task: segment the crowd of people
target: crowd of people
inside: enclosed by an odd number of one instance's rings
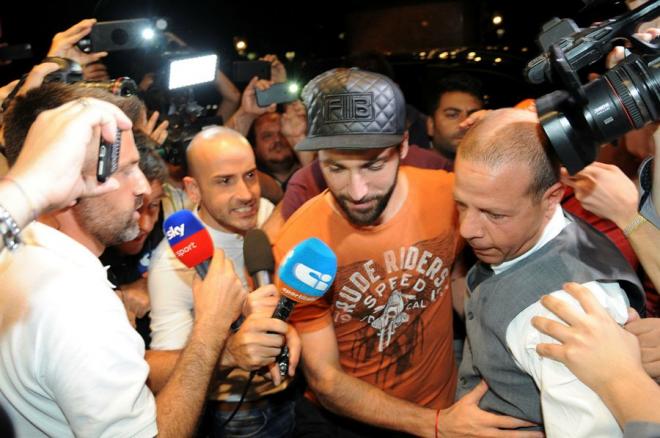
[[[260,108],[255,93],[287,79],[285,66],[272,54],[263,59],[271,64],[271,80],[253,78],[242,92],[219,70],[215,82],[222,99],[217,111],[222,123],[203,127],[185,146],[183,162],[163,159],[170,123],[140,94],[124,97],[101,89],[45,79],[62,68],[59,57],[80,64],[87,80],[107,79],[102,53],[84,53],[75,45],[96,23],[89,18],[54,36],[46,61],[0,90],[2,155],[7,163],[0,179],[0,425],[3,436],[175,436],[252,437],[495,436],[535,437],[660,436],[660,330],[660,242],[658,197],[646,183],[639,190],[634,172],[622,163],[635,161],[660,174],[654,155],[657,122],[623,136],[617,154],[605,146],[596,161],[572,176],[562,166],[542,130],[533,105],[522,104],[517,108],[485,109],[481,83],[471,76],[447,74],[432,91],[427,115],[411,110],[394,79],[359,63],[328,70],[306,83],[299,101]],[[297,304],[287,322],[273,317],[280,282],[261,286],[247,274],[244,258],[244,236],[256,228],[269,235],[276,266],[305,238],[321,238],[337,256],[338,271],[328,293],[314,302]],[[163,220],[180,209],[190,209],[210,235],[215,251],[205,278],[180,261],[164,237]],[[116,171],[101,183],[97,178],[99,142],[121,142]],[[283,347],[288,351],[289,368],[283,374],[277,364]],[[660,30],[651,28],[640,38],[657,39]],[[154,80],[147,76],[139,81],[144,92]]]

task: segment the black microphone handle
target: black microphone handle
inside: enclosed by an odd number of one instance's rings
[[[283,295],[279,301],[271,318],[280,319],[278,320],[286,321],[290,315],[296,303],[296,302]],[[280,376],[285,376],[288,374],[289,362],[289,351],[287,346],[285,345],[282,349],[280,354],[276,357],[276,362],[280,371]]]
[[[209,266],[209,261],[208,259],[195,266],[195,270],[202,280],[205,278],[208,272]]]
[[[286,321],[290,315],[296,303],[296,302],[292,300],[285,296],[282,296],[279,301],[273,313],[272,318],[278,319],[284,321]]]

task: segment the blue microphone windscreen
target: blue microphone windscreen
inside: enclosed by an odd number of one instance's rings
[[[337,269],[337,259],[335,254],[324,242],[317,238],[308,238],[297,245],[287,254],[281,263],[278,272],[280,284],[280,293],[296,302],[311,302],[322,296],[330,287],[335,277]]]

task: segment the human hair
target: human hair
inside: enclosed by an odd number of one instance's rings
[[[521,163],[531,170],[531,179],[528,191],[535,201],[539,201],[547,189],[556,183],[559,179],[560,163],[534,114],[524,110],[506,109],[495,111],[488,115],[466,133],[457,152],[459,159],[486,164],[489,168],[496,168],[515,163]]]
[[[147,179],[150,183],[156,180],[165,183],[168,173],[167,168],[165,163],[155,150],[158,146],[157,143],[150,139],[145,133],[138,131],[133,131],[134,135],[135,143],[139,152],[140,158],[139,163],[139,167]]]
[[[428,95],[430,99],[427,103],[427,107],[429,114],[433,114],[437,109],[440,101],[443,95],[448,92],[462,92],[470,95],[474,97],[478,100],[483,103],[483,86],[481,80],[468,74],[457,74],[454,73],[444,76],[436,82],[431,91]]]
[[[79,87],[74,84],[67,84],[54,82],[45,84],[37,88],[30,90],[25,94],[14,99],[4,117],[4,133],[7,159],[10,165],[14,164],[21,150],[30,128],[40,113],[60,106],[66,103],[82,97],[90,97],[109,102],[119,107],[134,123],[138,120],[141,103],[137,97],[120,97],[100,89],[83,87]]]

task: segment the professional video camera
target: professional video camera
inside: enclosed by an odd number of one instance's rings
[[[174,165],[185,165],[185,151],[191,139],[205,126],[221,124],[221,120],[217,115],[218,104],[200,104],[197,95],[200,90],[195,86],[206,84],[215,80],[218,60],[217,55],[211,53],[192,51],[186,46],[180,46],[159,55],[153,83],[143,94],[147,106],[151,109],[158,110],[162,119],[169,120],[168,137],[166,141],[158,151],[167,162]]]
[[[157,151],[166,162],[178,166],[186,166],[185,153],[188,145],[194,136],[205,127],[211,125],[218,125],[223,122],[217,114],[218,104],[202,105],[197,102],[191,87],[170,92],[167,99],[170,109],[166,116],[169,123],[167,140]]]
[[[57,57],[46,57],[43,62],[52,62],[57,64],[61,67],[56,71],[49,74],[44,78],[44,83],[55,82],[61,82],[71,84],[76,84],[76,86],[91,88],[98,88],[109,92],[118,96],[129,96],[137,94],[137,85],[133,80],[127,77],[121,77],[116,79],[105,81],[87,81],[83,80],[82,69],[79,63],[69,59]]]
[[[536,105],[541,124],[560,160],[570,173],[576,173],[594,160],[600,145],[615,140],[631,130],[639,129],[647,123],[660,120],[660,50],[657,44],[657,39],[650,43],[644,42],[633,35],[640,23],[654,19],[660,14],[660,1],[650,1],[644,5],[617,17],[596,24],[582,30],[571,20],[552,20],[544,25],[538,41],[544,53],[530,62],[525,71],[528,81],[537,84],[547,81],[561,84],[566,88],[546,95],[538,99]],[[608,54],[616,43],[620,44],[621,40],[629,42],[630,46],[621,62],[598,79],[582,86],[577,71],[596,62]]]

